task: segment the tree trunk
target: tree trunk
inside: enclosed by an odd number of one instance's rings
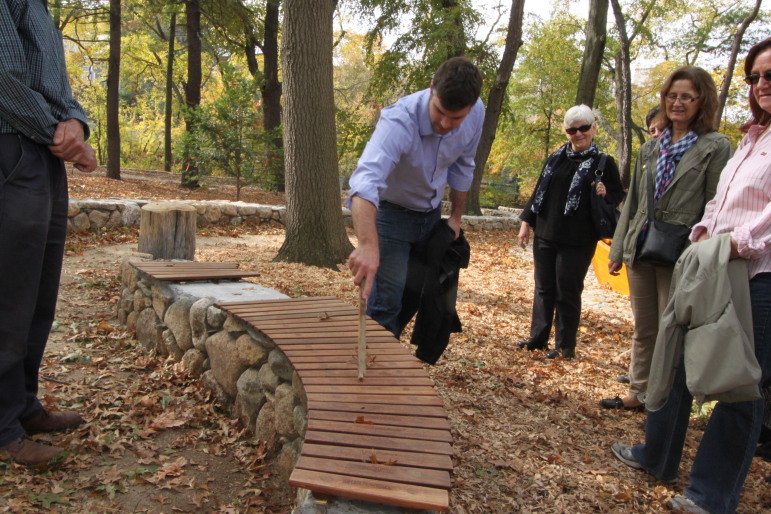
[[[107,82],[107,164],[106,177],[113,179],[120,180],[120,148],[121,144],[120,133],[119,105],[120,99],[119,95],[120,79],[121,47],[121,0],[109,0],[109,27],[110,35]]]
[[[586,39],[576,99],[576,105],[583,104],[593,107],[606,41],[606,31],[608,7],[608,0],[591,0],[589,15],[586,26]]]
[[[735,67],[737,57],[745,32],[748,27],[757,17],[762,0],[757,0],[753,10],[742,22],[734,35],[732,43],[731,51],[719,96],[718,106],[718,110],[716,114],[716,121],[718,128],[722,120],[722,116],[724,108],[728,95]]]
[[[263,54],[265,78],[262,89],[263,124],[264,130],[275,134],[271,141],[267,154],[268,168],[271,173],[271,187],[277,191],[283,192],[286,188],[285,180],[284,143],[279,131],[281,124],[281,100],[282,90],[279,78],[279,51],[278,44],[280,0],[268,0],[266,7]]]
[[[522,26],[524,7],[524,0],[512,0],[510,16],[505,45],[503,53],[494,84],[489,93],[480,141],[475,158],[474,178],[466,200],[466,212],[470,214],[481,215],[480,194],[481,185],[491,148],[495,137],[503,100],[509,81],[518,51],[522,44]]]
[[[617,102],[617,118],[619,126],[618,155],[619,161],[618,166],[623,187],[627,190],[630,183],[631,175],[632,131],[631,107],[632,91],[630,56],[629,50],[630,42],[627,35],[625,19],[618,0],[611,0],[617,28],[619,33],[620,51],[615,55]]]
[[[147,204],[141,208],[140,231],[138,245],[138,252],[151,254],[154,259],[180,259],[193,260],[196,246],[196,231],[197,211],[192,205],[172,202],[155,202]]]
[[[337,0],[286,0],[284,10],[284,26],[282,42],[284,89],[284,117],[286,164],[286,192],[287,214],[286,239],[275,259],[334,268],[345,260],[353,248],[347,236],[343,223],[338,182],[333,85],[332,47],[333,41],[333,14]]]
[[[200,0],[187,0],[185,4],[186,8],[188,60],[188,75],[185,89],[186,97],[186,106],[190,112],[199,108],[201,97],[202,67],[200,29],[200,21],[201,15]],[[181,186],[187,188],[194,189],[199,187],[198,167],[194,163],[193,149],[186,145],[184,159],[187,164],[182,173]],[[186,115],[186,131],[190,134],[196,130],[189,111]]]
[[[447,53],[446,58],[448,59],[452,57],[464,55],[467,49],[467,45],[463,21],[460,11],[458,0],[442,0],[442,7],[447,10],[455,9],[455,12],[450,13],[452,17],[450,19],[451,24],[455,27],[455,30],[449,31],[450,37],[446,42],[447,48]]]
[[[172,152],[172,140],[171,136],[172,128],[173,82],[174,56],[176,33],[176,12],[171,14],[168,36],[167,68],[166,73],[165,96],[164,131],[164,169],[171,172],[173,159]]]

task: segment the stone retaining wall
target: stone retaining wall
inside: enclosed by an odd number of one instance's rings
[[[69,204],[68,221],[68,232],[96,231],[119,226],[140,226],[140,209],[148,200],[109,199],[104,200],[86,199],[71,199]],[[197,227],[201,228],[213,224],[227,224],[232,225],[251,224],[255,225],[265,223],[285,225],[286,219],[286,208],[282,206],[272,206],[239,202],[215,201],[181,201],[193,205],[197,211]],[[463,216],[462,228],[467,231],[494,230],[518,230],[520,225],[518,216],[519,210],[490,210],[484,209],[485,216]],[[345,225],[352,226],[351,211],[343,207],[342,211]]]
[[[231,282],[178,284],[155,280],[131,266],[131,260],[152,260],[151,255],[133,254],[123,260],[121,270],[122,288],[117,314],[120,322],[136,334],[136,338],[147,350],[170,358],[179,363],[192,375],[200,378],[203,384],[212,391],[220,402],[233,408],[233,412],[253,433],[256,440],[264,442],[274,470],[285,482],[288,478],[300,453],[307,422],[307,401],[301,381],[286,357],[273,342],[215,306],[218,301],[242,301],[287,298],[282,294],[249,282]]]

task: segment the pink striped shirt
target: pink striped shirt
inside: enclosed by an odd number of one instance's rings
[[[771,272],[771,130],[764,131],[767,127],[756,125],[751,127],[733,156],[726,164],[720,178],[715,196],[706,206],[702,220],[694,226],[690,238],[696,242],[705,229],[710,236],[728,232],[737,243],[740,256],[747,259],[750,279],[759,273]]]

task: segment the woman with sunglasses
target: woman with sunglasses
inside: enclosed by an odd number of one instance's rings
[[[628,393],[623,399],[619,397],[601,400],[601,406],[610,409],[645,410],[637,395],[646,392],[652,356],[660,320],[668,299],[674,265],[650,265],[637,261],[637,254],[647,234],[650,195],[653,190],[654,219],[677,225],[691,227],[701,219],[706,204],[714,196],[720,174],[732,152],[728,138],[716,132],[717,93],[713,78],[700,67],[686,66],[676,70],[667,78],[660,91],[660,111],[653,123],[664,129],[659,137],[645,143],[639,151],[632,181],[613,239],[609,255],[609,272],[615,276],[626,263],[634,324]]]
[[[600,153],[592,141],[597,129],[593,112],[587,105],[577,105],[566,111],[563,125],[568,141],[551,155],[544,166],[532,196],[520,216],[522,221],[518,241],[522,248],[526,247],[530,238],[530,226],[535,230],[533,244],[535,288],[529,339],[519,342],[517,346],[532,351],[547,348],[553,321],[555,325],[555,349],[546,355],[551,359],[561,356],[570,360],[575,354],[576,338],[580,317],[583,283],[599,237],[592,223],[590,208],[590,195],[596,194],[615,206],[622,200],[623,191],[617,166],[612,157]]]
[[[694,227],[690,235],[691,241],[702,241],[720,235],[730,234],[730,259],[746,259],[754,340],[754,353],[762,371],[760,384],[767,382],[771,374],[771,157],[771,69],[771,37],[751,47],[745,62],[746,82],[750,85],[749,100],[752,119],[741,128],[747,132],[735,154],[722,171],[715,198],[707,204],[703,218]],[[672,498],[667,505],[675,511],[718,514],[735,512],[739,503],[740,494],[752,461],[762,424],[764,401],[759,399],[754,401],[719,402],[715,405],[697,450],[689,476],[690,482],[683,495]],[[685,367],[681,358],[664,408],[647,414],[645,444],[632,447],[619,443],[612,444],[612,453],[628,466],[647,471],[662,481],[674,481],[677,477],[693,399],[686,386]]]

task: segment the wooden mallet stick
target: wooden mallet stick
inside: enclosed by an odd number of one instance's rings
[[[359,308],[358,347],[358,379],[363,380],[365,375],[366,367],[366,302],[363,298],[363,294],[364,281],[361,282],[359,293]]]

